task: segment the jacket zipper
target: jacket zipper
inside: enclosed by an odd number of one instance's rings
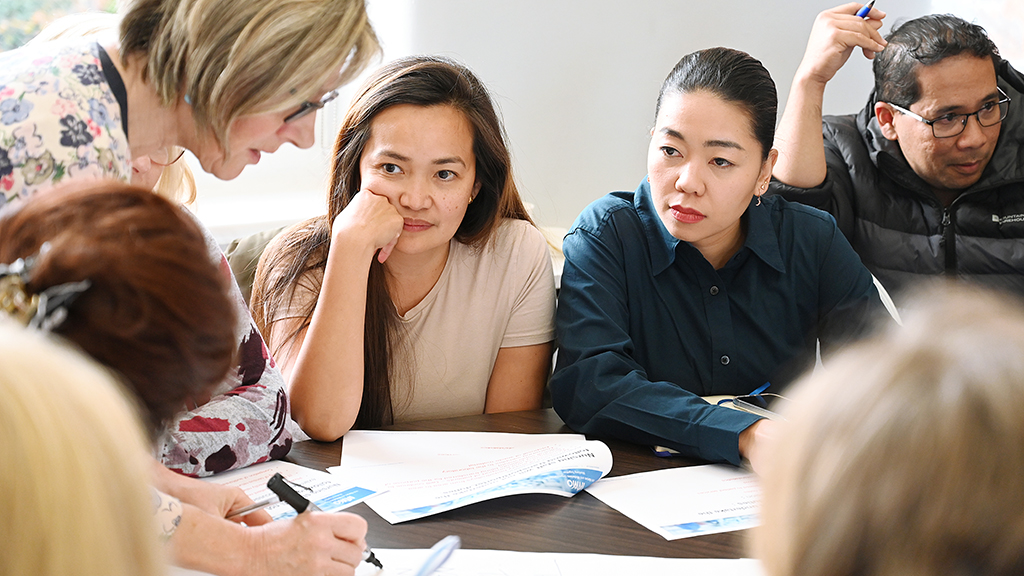
[[[955,276],[957,272],[957,259],[955,239],[955,231],[952,222],[952,215],[949,207],[944,207],[941,223],[943,227],[942,233],[945,261],[945,274]]]

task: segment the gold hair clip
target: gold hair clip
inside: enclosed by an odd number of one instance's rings
[[[25,280],[32,262],[30,258],[28,263],[23,259],[19,259],[10,264],[0,264],[0,309],[17,320],[23,325],[27,325],[36,314],[38,309],[39,295],[29,296],[25,289]]]
[[[77,296],[92,286],[89,280],[70,282],[50,287],[37,294],[29,295],[26,289],[26,285],[38,256],[19,259],[10,264],[0,264],[0,311],[5,312],[24,325],[46,331],[50,331],[60,325],[68,316],[68,307]],[[50,247],[45,242],[38,253],[43,255]]]

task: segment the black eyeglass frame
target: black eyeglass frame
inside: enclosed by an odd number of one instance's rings
[[[327,93],[317,102],[304,101],[300,106],[298,110],[285,117],[284,122],[290,123],[311,113],[321,109],[340,95],[340,89],[336,89]]]
[[[947,114],[932,120],[927,119],[907,109],[892,103],[887,103],[898,111],[928,125],[932,129],[933,137],[938,139],[955,137],[962,134],[970,117],[974,115],[981,127],[989,127],[994,126],[1002,122],[1008,114],[1008,106],[1011,99],[1007,94],[997,87],[997,89],[1002,98],[996,102],[987,104],[974,112],[966,114]],[[960,117],[960,128],[957,132],[943,136],[939,136],[935,131],[935,125],[937,121],[944,120],[951,121]],[[992,104],[998,106],[1000,111],[1000,116],[998,120],[989,124],[984,124],[980,118],[979,114],[987,109]]]

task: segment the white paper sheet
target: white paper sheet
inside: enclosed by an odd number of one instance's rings
[[[589,493],[633,520],[668,540],[751,528],[759,523],[757,513],[760,496],[759,484],[755,475],[727,465],[704,465],[668,469],[603,479],[586,488]]]
[[[646,576],[764,576],[759,561],[748,559],[684,559],[588,554],[537,553],[487,550],[473,550],[461,549],[456,551],[443,566],[433,573],[437,576],[620,576],[640,573]],[[356,570],[356,576],[413,576],[429,552],[424,549],[376,549],[375,553],[384,565],[383,571],[365,563]]]
[[[765,576],[759,561],[751,559],[684,559],[588,554],[539,553],[492,550],[461,550],[456,551],[442,567],[435,572],[434,576],[623,576],[633,574],[649,576]],[[380,569],[363,562],[356,570],[356,576],[414,576],[429,553],[428,549],[376,549],[375,554],[382,559],[384,569]],[[207,574],[174,567],[169,570],[170,576],[198,576]]]
[[[368,505],[383,518],[393,524],[427,516],[481,501],[513,494],[542,493],[572,496],[606,474],[611,469],[612,457],[606,445],[597,441],[588,441],[581,435],[557,434],[519,434],[467,432],[352,431],[345,435],[341,465],[328,470],[350,483],[383,487],[387,492],[366,501]]]
[[[378,490],[361,485],[340,482],[340,478],[324,472],[281,461],[272,461],[254,465],[241,469],[218,474],[206,479],[209,481],[240,487],[255,503],[276,496],[267,487],[267,482],[274,473],[281,473],[296,489],[302,495],[313,502],[323,511],[336,512],[354,505],[379,492]],[[297,514],[287,503],[279,502],[264,508],[275,520],[293,517]]]

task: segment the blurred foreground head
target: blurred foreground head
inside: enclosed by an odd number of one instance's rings
[[[61,345],[37,331],[27,329],[0,315],[0,443],[0,574],[11,576],[152,576],[164,573],[163,549],[158,539],[148,485],[149,458],[142,430],[132,405],[109,372],[69,348]]]
[[[770,576],[967,575],[1024,575],[1024,309],[1014,297],[959,285],[938,285],[920,293],[904,316],[904,326],[890,329],[835,356],[823,369],[799,383],[787,412],[789,420],[774,445],[771,467],[765,475],[761,527],[755,534],[754,547]]]

